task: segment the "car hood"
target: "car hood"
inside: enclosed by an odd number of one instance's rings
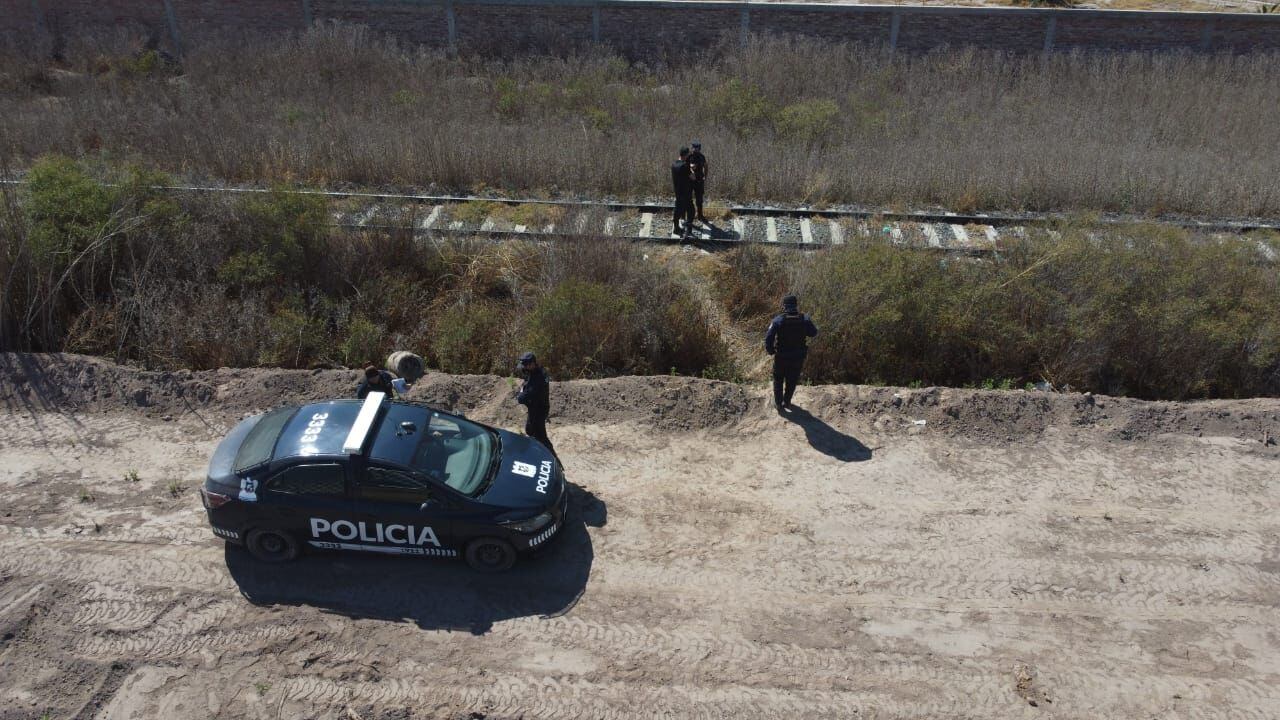
[[[210,483],[225,488],[238,489],[240,482],[234,468],[236,456],[245,438],[264,416],[260,414],[246,419],[235,426],[218,445],[210,461],[207,478]]]
[[[556,459],[541,443],[526,436],[498,430],[501,442],[501,454],[496,475],[486,492],[477,499],[486,504],[503,508],[539,510],[553,506],[564,490],[563,474]]]

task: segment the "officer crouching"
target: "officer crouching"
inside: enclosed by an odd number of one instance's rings
[[[765,337],[765,352],[774,357],[773,374],[773,392],[775,409],[791,409],[791,401],[802,370],[807,351],[807,338],[814,337],[819,333],[815,324],[805,315],[798,312],[798,298],[794,295],[787,295],[782,300],[783,314],[776,316],[770,324]]]

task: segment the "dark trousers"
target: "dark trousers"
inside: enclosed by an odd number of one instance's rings
[[[678,233],[681,229],[681,222],[683,217],[684,223],[684,229],[690,229],[694,218],[694,205],[692,195],[676,196],[675,209],[673,215],[673,220],[674,228]]]
[[[547,435],[546,424],[546,415],[538,414],[530,412],[526,420],[525,429],[526,435],[539,441],[558,459],[551,441]]]
[[[804,357],[794,358],[783,358],[775,355],[773,369],[773,391],[775,404],[790,404],[793,395],[801,374],[804,362]]]
[[[696,209],[696,214],[699,219],[704,218],[704,200],[705,180],[694,180],[692,183],[693,187],[694,201]]]

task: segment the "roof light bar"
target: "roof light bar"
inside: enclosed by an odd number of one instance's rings
[[[352,455],[360,454],[370,431],[374,420],[387,394],[380,392],[371,392],[367,396],[344,443],[343,452]]]

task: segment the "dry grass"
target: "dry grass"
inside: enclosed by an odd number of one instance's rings
[[[46,152],[130,161],[186,176],[234,181],[415,186],[462,192],[478,187],[547,195],[666,196],[666,167],[674,148],[697,136],[713,162],[709,195],[739,201],[851,202],[904,207],[932,204],[975,209],[1082,209],[1262,216],[1280,213],[1280,155],[1259,150],[1280,147],[1280,126],[1267,114],[1280,104],[1280,64],[1274,56],[1095,55],[1018,58],[973,51],[941,52],[918,58],[890,58],[873,47],[768,41],[718,49],[688,65],[634,65],[607,55],[501,61],[454,59],[397,44],[348,27],[326,27],[299,38],[211,40],[190,50],[180,71],[133,59],[133,39],[124,35],[67,42],[60,70],[13,48],[0,52],[0,154],[15,168]]]

